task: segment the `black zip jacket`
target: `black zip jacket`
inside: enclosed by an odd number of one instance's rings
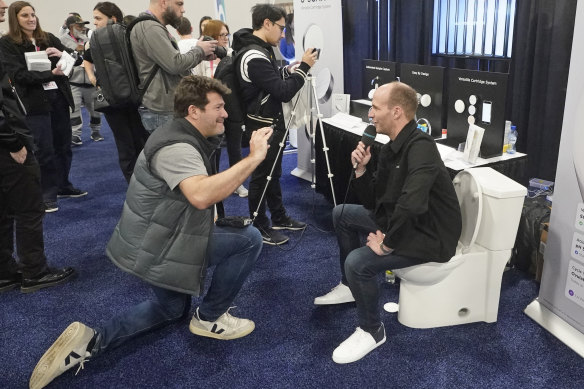
[[[264,118],[277,118],[282,115],[282,102],[289,102],[303,86],[310,66],[303,61],[294,73],[289,73],[285,67],[279,68],[276,62],[272,45],[253,35],[252,29],[241,29],[234,34],[233,49],[239,55],[240,51],[243,53],[235,65],[244,106],[247,113],[257,113]],[[247,47],[252,44],[258,45],[265,49],[265,53],[258,50]],[[259,94],[262,90],[264,93],[259,111],[257,106]]]
[[[382,147],[378,159],[377,172],[371,173],[368,169],[364,175],[353,181],[353,186],[365,207],[372,210],[377,226],[385,234],[384,245],[394,249],[395,254],[408,256],[434,262],[447,262],[455,253],[462,226],[461,213],[455,190],[447,170],[442,161],[434,140],[428,135],[418,130],[415,121],[410,121],[402,130],[395,139]]]
[[[20,109],[17,97],[13,94],[8,77],[5,72],[1,62],[0,63],[0,81],[1,85],[0,94],[0,148],[12,152],[16,152],[21,150],[25,145],[30,153],[33,149],[33,140],[29,129],[26,124],[23,113]]]
[[[71,108],[74,109],[74,103],[69,83],[68,78],[64,76],[54,76],[51,71],[38,72],[36,71],[28,71],[24,53],[36,51],[35,47],[29,40],[20,45],[15,42],[7,35],[0,39],[0,50],[2,53],[2,61],[6,71],[12,79],[18,93],[24,104],[28,115],[43,114],[50,112],[51,108],[50,103],[43,88],[43,83],[55,81],[59,89],[63,94]],[[53,47],[61,51],[73,52],[63,45],[60,40],[50,33],[47,33],[49,37],[49,45],[40,45],[40,50],[45,50],[49,47]],[[55,68],[59,58],[53,57],[49,57],[52,64],[51,70]],[[76,65],[81,64],[81,58],[79,58]]]

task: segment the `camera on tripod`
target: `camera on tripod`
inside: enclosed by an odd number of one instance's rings
[[[216,58],[222,59],[226,57],[227,55],[227,50],[225,47],[218,45],[215,47],[214,54],[218,57]],[[215,40],[214,38],[207,36],[203,36],[203,41],[208,41]]]

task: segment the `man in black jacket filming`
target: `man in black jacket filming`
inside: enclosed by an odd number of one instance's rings
[[[273,48],[277,46],[284,33],[286,12],[282,8],[268,4],[258,4],[252,8],[252,29],[241,29],[234,34],[233,48],[238,54],[239,59],[235,65],[245,109],[247,113],[245,124],[248,133],[267,125],[274,125],[274,133],[266,159],[260,164],[251,176],[248,199],[251,218],[258,209],[254,224],[261,232],[265,244],[276,245],[285,243],[290,239],[276,230],[302,230],[307,224],[292,219],[287,213],[283,203],[280,183],[282,159],[282,154],[279,150],[279,144],[285,141],[285,119],[282,112],[282,102],[289,102],[303,86],[308,72],[317,60],[317,53],[310,47],[304,54],[298,67],[292,73],[287,66],[280,69],[276,63]],[[271,214],[272,228],[265,212],[266,201]],[[264,187],[267,183],[265,198],[260,202]],[[273,165],[274,169],[271,180],[267,180]]]

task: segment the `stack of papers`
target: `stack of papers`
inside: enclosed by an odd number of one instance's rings
[[[25,52],[25,59],[27,66],[27,70],[32,71],[51,71],[51,63],[46,52],[44,51],[40,51],[36,52]]]

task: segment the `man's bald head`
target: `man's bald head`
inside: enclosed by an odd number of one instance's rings
[[[395,81],[381,86],[379,89],[387,88],[386,100],[389,107],[400,106],[408,120],[413,120],[417,111],[418,103],[418,99],[416,91],[410,86],[399,81]],[[385,90],[381,91],[385,93]]]

